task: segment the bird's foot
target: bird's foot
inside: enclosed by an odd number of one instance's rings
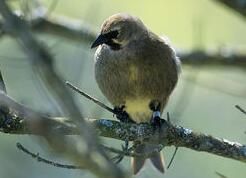
[[[154,130],[160,130],[161,126],[161,124],[160,111],[154,111],[152,115],[151,122],[152,127],[153,125]]]
[[[149,106],[153,113],[152,115],[151,122],[152,127],[153,125],[154,130],[160,130],[161,126],[161,114],[160,112],[161,106],[160,102],[159,102],[155,100],[153,100],[150,104]]]
[[[116,118],[122,122],[127,123],[134,123],[131,119],[128,113],[124,110],[125,108],[125,106],[123,105],[119,107],[115,107],[114,110],[114,112],[116,116]]]

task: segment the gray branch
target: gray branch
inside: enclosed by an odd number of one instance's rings
[[[246,0],[214,0],[221,3],[235,11],[242,15],[244,17],[246,17]]]
[[[65,38],[72,41],[77,42],[88,44],[92,43],[96,38],[96,32],[86,24],[80,21],[63,17],[57,16],[54,15],[50,17],[44,16],[41,14],[32,19],[29,23],[30,28],[34,32],[43,33]],[[245,68],[246,64],[246,54],[240,54],[236,51],[226,49],[215,52],[205,51],[186,51],[178,50],[177,54],[184,65],[205,65],[218,66],[216,65],[225,66],[234,66],[242,68]],[[2,35],[5,34],[5,29],[2,23],[0,21],[0,29],[2,29]]]
[[[179,55],[181,62],[182,60],[182,64],[196,66],[200,66],[204,65],[211,66],[225,66],[236,67],[240,68],[245,69],[246,65],[246,55],[242,54],[238,54],[238,52],[234,51],[228,52],[230,51],[222,50],[220,51],[214,52],[206,51],[202,51],[182,52],[178,52],[178,57]]]
[[[107,160],[107,156],[101,151],[98,145],[96,136],[94,136],[91,126],[95,128],[97,134],[104,137],[120,140],[127,140],[132,141],[141,140],[145,142],[150,142],[167,146],[186,147],[198,151],[202,151],[244,162],[246,162],[246,145],[217,138],[208,135],[196,133],[189,129],[173,125],[163,119],[160,132],[154,132],[154,129],[148,124],[126,124],[111,120],[103,119],[98,120],[90,119],[86,122],[81,115],[70,94],[53,68],[52,58],[43,46],[39,43],[33,37],[29,29],[34,31],[47,33],[80,42],[90,42],[95,39],[96,35],[93,31],[77,22],[65,19],[51,18],[39,16],[35,18],[28,24],[13,14],[11,12],[4,0],[0,0],[0,11],[4,20],[0,25],[2,31],[0,35],[9,34],[16,38],[25,50],[31,61],[33,66],[50,89],[56,96],[62,109],[67,114],[68,118],[62,117],[58,118],[50,117],[32,110],[18,103],[12,99],[3,92],[0,92],[0,131],[9,134],[33,134],[43,136],[57,144],[56,148],[63,148],[65,153],[72,157],[81,166],[86,168],[100,177],[125,177],[122,171]],[[187,53],[179,52],[179,56],[184,64],[192,65],[196,64],[201,65],[234,65],[240,67],[245,66],[246,56],[236,55],[233,52],[223,56],[224,52],[218,53],[196,52]],[[73,147],[73,143],[63,137],[65,135],[81,135],[87,144],[93,146],[94,150],[90,152],[83,153],[75,147]],[[104,168],[92,159],[94,153],[97,153],[104,162]],[[59,139],[57,139],[56,135],[59,135]]]
[[[40,16],[32,21],[30,24],[32,30],[38,32],[48,34],[65,38],[74,41],[88,43],[92,42],[96,37],[96,32],[93,31],[89,26],[84,23],[81,23],[81,21],[76,20],[63,17],[55,16],[54,16],[50,18]]]
[[[236,160],[246,163],[246,146],[236,142],[231,142],[225,139],[216,138],[207,134],[196,133],[189,129],[180,126],[176,126],[162,119],[162,124],[160,132],[155,132],[151,125],[143,123],[141,124],[128,124],[106,119],[86,119],[95,129],[99,136],[125,141],[124,140],[134,141],[139,140],[150,143],[161,144],[165,146],[185,147],[197,151],[201,151]],[[1,125],[0,130],[2,132],[10,134],[28,134],[43,135],[45,130],[48,128],[54,133],[58,132],[67,135],[75,135],[79,134],[78,127],[70,119],[59,117],[49,117],[34,111],[18,103],[2,92],[0,95],[0,108],[10,107],[11,112],[1,115],[0,120]],[[7,118],[8,122],[5,122]]]
[[[36,31],[57,36],[66,38],[70,40],[79,42],[88,43],[92,43],[96,38],[96,33],[90,28],[86,25],[84,25],[75,20],[68,20],[68,19],[56,16],[57,17],[53,16],[53,18],[48,18],[40,17],[32,22],[31,28]],[[245,68],[246,64],[246,55],[242,54],[238,54],[237,51],[223,50],[215,52],[205,51],[188,51],[186,52],[181,50],[177,50],[177,54],[182,62],[182,64],[189,65],[209,65],[214,66],[218,65],[223,66],[233,66]]]

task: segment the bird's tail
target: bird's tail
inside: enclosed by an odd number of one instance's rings
[[[157,152],[159,153],[156,153],[152,156],[149,158],[155,168],[162,173],[164,173],[165,172],[164,159],[161,153],[162,152]],[[132,158],[132,165],[133,173],[136,174],[140,171],[144,164],[146,160],[146,158],[142,157],[136,157]],[[135,150],[136,153],[148,153],[152,151],[157,146],[153,145],[150,145],[142,144],[138,146],[137,147]]]

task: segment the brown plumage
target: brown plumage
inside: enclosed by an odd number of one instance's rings
[[[149,106],[151,102],[156,101],[161,105],[160,112],[162,113],[165,106],[177,82],[178,78],[179,63],[175,53],[169,44],[146,28],[142,21],[136,17],[131,16],[123,13],[119,13],[110,17],[103,23],[100,34],[96,41],[93,43],[92,47],[99,46],[95,54],[95,75],[98,85],[102,92],[112,104],[116,107],[124,105],[126,111],[136,123],[145,122],[150,122],[152,116],[152,112]],[[163,159],[160,153],[159,153],[150,158],[153,164],[160,172],[164,172],[164,164]],[[132,162],[133,171],[135,175],[142,167],[145,161],[145,158],[134,158]],[[141,144],[136,148],[135,152],[148,152],[154,149],[155,145],[151,145]]]

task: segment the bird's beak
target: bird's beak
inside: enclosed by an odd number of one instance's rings
[[[108,40],[105,35],[102,34],[101,33],[93,43],[91,46],[91,48],[94,48],[102,44],[107,42]]]

